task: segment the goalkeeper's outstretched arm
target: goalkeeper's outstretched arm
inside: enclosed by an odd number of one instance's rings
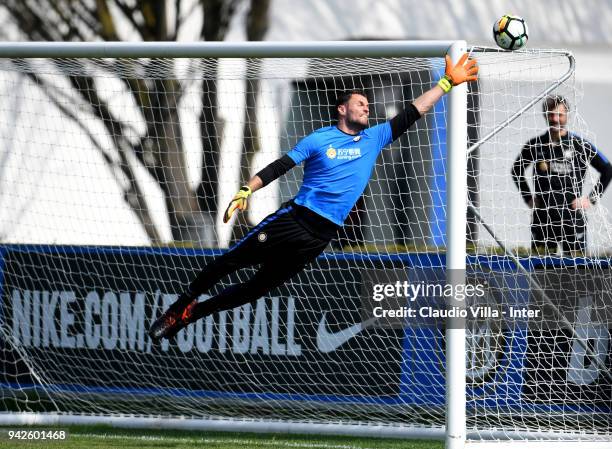
[[[251,178],[235,195],[228,206],[224,214],[223,220],[226,224],[236,210],[246,210],[248,207],[248,197],[253,193],[281,176],[297,164],[288,156],[286,155],[271,163]]]
[[[478,68],[476,61],[468,58],[467,52],[460,59],[454,66],[450,57],[446,54],[445,61],[446,61],[445,74],[432,89],[428,90],[417,98],[402,112],[390,120],[392,131],[392,139],[395,140],[401,136],[412,124],[428,111],[447,93],[455,86],[467,82],[477,80]]]
[[[420,96],[401,113],[394,117],[390,122],[393,140],[397,139],[403,133],[438,101],[456,85],[477,79],[478,67],[475,60],[468,59],[468,55],[464,54],[455,66],[452,62],[450,56],[446,55],[446,63],[445,74],[434,87]],[[273,162],[255,175],[235,195],[225,211],[223,220],[226,224],[236,210],[246,210],[248,206],[248,199],[252,193],[258,190],[284,174],[296,165],[293,159],[286,155]]]

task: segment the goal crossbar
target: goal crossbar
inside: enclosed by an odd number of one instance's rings
[[[355,41],[265,42],[192,42],[188,43],[176,42],[85,42],[81,43],[61,42],[0,42],[0,58],[306,58],[310,57],[325,58],[364,57],[439,57],[447,54],[454,41],[439,40],[441,41]]]

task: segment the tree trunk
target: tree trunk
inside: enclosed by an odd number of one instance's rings
[[[218,97],[217,76],[212,79],[208,78],[203,79],[201,99],[202,107],[200,115],[200,133],[202,145],[202,156],[201,177],[196,193],[198,203],[201,213],[202,226],[201,230],[207,237],[213,247],[218,245],[214,228],[219,206],[218,201],[218,185],[220,150],[222,142],[224,123],[218,114]],[[201,3],[204,17],[200,36],[207,41],[221,41],[225,38],[229,24],[239,0],[205,0]],[[211,59],[206,61],[210,65],[208,72],[218,74],[218,59]]]
[[[243,149],[240,161],[240,178],[242,184],[246,183],[251,176],[252,161],[261,148],[258,127],[257,110],[260,81],[256,78],[246,80],[245,106],[243,138]],[[241,213],[237,215],[232,231],[232,240],[237,241],[243,238],[253,224],[248,217],[248,213]],[[247,74],[257,74],[260,72],[261,60],[253,59],[247,60]]]
[[[252,161],[261,148],[258,127],[257,111],[260,86],[260,74],[263,61],[259,59],[248,59],[246,66],[245,107],[243,139],[243,151],[240,164],[240,173],[241,183],[245,183],[251,176]],[[269,9],[269,0],[251,0],[251,6],[247,19],[247,40],[252,41],[258,41],[263,39],[269,27],[268,13]],[[239,214],[232,229],[232,241],[238,241],[248,232],[248,228],[252,226],[247,213]]]
[[[209,247],[214,246],[214,230],[201,214],[195,192],[191,185],[183,145],[184,145],[178,110],[178,102],[180,98],[180,87],[177,80],[172,79],[156,80],[156,88],[155,102],[159,119],[155,123],[155,132],[160,168],[163,174],[162,179],[162,188],[166,193],[165,198],[171,227],[172,237],[175,242],[203,247]]]
[[[118,158],[110,157],[104,160],[111,165],[119,158],[122,173],[129,179],[128,187],[124,188],[124,199],[138,217],[153,244],[160,243],[160,235],[147,209],[146,193],[135,175],[132,156],[138,160],[161,188],[164,194],[173,237],[176,241],[194,243],[201,246],[216,246],[213,214],[217,212],[218,168],[220,141],[223,126],[217,114],[217,85],[214,79],[203,82],[201,124],[203,155],[202,178],[196,193],[189,180],[178,111],[182,88],[178,80],[160,80],[152,71],[159,66],[159,60],[137,61],[145,66],[145,76],[121,81],[130,92],[140,111],[146,130],[135,145],[129,134],[130,124],[113,114],[97,89],[95,80],[83,76],[68,78],[84,100],[91,105],[93,116],[103,124],[112,139]],[[162,41],[175,40],[180,28],[187,18],[181,15],[181,0],[146,0],[131,2],[112,0],[55,0],[50,3],[39,0],[20,1],[8,0],[0,3],[0,9],[6,12],[28,39],[40,41],[80,41],[100,39],[107,41],[121,40],[125,25],[132,28],[143,41]],[[194,6],[201,7],[204,16],[201,37],[208,41],[224,39],[239,0],[201,0]],[[250,16],[257,17],[256,12],[267,12],[269,1],[252,0]],[[253,25],[250,17],[249,40],[259,40],[265,31]],[[110,73],[115,73],[112,61],[99,60],[92,62]],[[169,24],[168,12],[171,5],[174,9],[174,24]],[[215,71],[218,62],[212,61]],[[121,64],[130,64],[125,59]]]

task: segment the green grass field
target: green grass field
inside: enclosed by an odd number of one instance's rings
[[[105,448],[140,449],[181,448],[233,449],[266,448],[342,449],[440,449],[444,446],[443,442],[388,439],[341,437],[324,437],[299,435],[223,433],[211,432],[163,430],[120,429],[102,426],[86,426],[46,427],[27,427],[28,430],[44,429],[67,430],[69,435],[66,441],[17,441],[8,439],[7,429],[15,430],[17,428],[1,428],[0,437],[0,448],[27,449],[55,448],[60,449]]]

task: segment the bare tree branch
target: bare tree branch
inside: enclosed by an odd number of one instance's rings
[[[118,40],[115,24],[111,13],[105,0],[96,0],[96,12],[100,25],[100,36],[105,40],[110,41],[114,41]]]
[[[26,2],[12,1],[7,1],[4,6],[16,21],[21,29],[35,40],[59,40],[60,36],[52,36],[51,33],[53,30],[47,30],[47,24],[42,20],[40,16],[33,11]]]
[[[144,19],[144,29],[148,31],[147,37],[143,35],[144,40],[159,40],[163,41],[167,40],[167,27],[166,22],[167,18],[166,11],[166,6],[164,0],[141,0],[139,3],[141,13]]]
[[[114,3],[122,12],[125,18],[133,25],[134,29],[138,31],[140,35],[143,40],[151,40],[147,32],[146,35],[142,33],[145,31],[143,23],[138,23],[136,16],[136,14],[139,10],[135,7],[131,7],[126,4],[120,0],[115,0]]]
[[[35,74],[33,70],[25,72],[29,79],[36,83],[47,95],[52,102],[65,116],[73,121],[88,137],[91,142],[101,155],[109,167],[111,167],[111,172],[115,178],[119,187],[122,184],[116,173],[112,168],[121,170],[128,181],[129,188],[123,188],[124,198],[130,207],[136,214],[144,229],[147,235],[153,244],[157,244],[161,243],[161,237],[154,225],[143,193],[138,185],[135,174],[124,153],[120,152],[119,155],[121,162],[119,165],[97,140],[91,131],[71,108],[67,107],[65,102],[60,101],[56,96],[58,92],[53,85],[46,82],[40,77]]]
[[[180,16],[180,11],[178,8],[176,17],[177,19],[175,29],[175,40],[178,33],[178,30],[182,27],[186,20],[188,20],[200,7],[200,6],[197,2],[193,2],[195,3],[192,3],[191,7],[184,15]]]
[[[164,60],[99,60],[90,61],[94,66],[111,74],[122,83],[134,101],[145,126],[145,131],[134,132],[134,127],[129,124],[133,117],[124,116],[111,108],[112,100],[99,90],[102,85],[90,74],[92,65],[80,65],[77,60],[70,60],[71,70],[66,70],[64,63],[54,62],[59,71],[71,85],[77,97],[90,106],[93,115],[106,130],[111,139],[117,158],[105,157],[106,163],[114,169],[113,161],[120,159],[124,176],[132,183],[124,197],[137,215],[143,209],[144,192],[140,191],[136,178],[127,171],[128,161],[141,164],[157,183],[164,193],[173,235],[178,240],[193,238],[192,228],[203,221],[198,218],[203,210],[208,215],[217,212],[217,176],[220,142],[223,125],[217,113],[218,92],[216,80],[209,77],[202,83],[202,110],[200,118],[203,153],[202,179],[196,193],[192,190],[187,168],[182,130],[179,118],[179,103],[188,85],[178,81],[173,75],[174,63]],[[112,41],[121,39],[122,26],[127,21],[144,41],[176,39],[187,18],[194,12],[201,12],[204,18],[200,36],[207,40],[224,40],[239,0],[199,0],[186,13],[180,10],[186,3],[180,0],[38,0],[3,0],[0,4],[24,35],[30,40],[58,41],[103,40]],[[85,131],[81,117],[73,111],[63,109],[62,113],[75,122],[81,121],[79,127]],[[206,69],[208,73],[216,73],[218,61],[206,61],[213,66]],[[100,145],[90,131],[88,135],[94,147],[101,151]],[[60,91],[50,93],[51,102],[58,103]],[[166,75],[161,79],[159,75],[161,64],[165,64]],[[170,7],[174,7],[173,24],[168,22]],[[141,216],[143,226],[151,225],[151,220]],[[147,230],[152,240],[158,241],[155,231]]]
[[[201,32],[201,36],[207,41],[223,41],[227,32],[230,21],[240,0],[202,0],[204,18]]]
[[[72,6],[73,10],[79,17],[83,22],[85,26],[86,26],[96,34],[99,34],[100,30],[100,25],[97,19],[96,12],[94,7],[90,8],[88,7],[87,2],[80,2]]]
[[[53,2],[49,2],[51,10],[52,9],[60,20],[58,28],[61,28],[62,23],[65,27],[66,31],[62,33],[63,35],[63,39],[67,41],[78,40],[86,40],[84,36],[80,33],[79,29],[75,25],[74,20],[72,20],[66,15],[64,10],[60,7],[58,2],[51,1]]]
[[[169,36],[169,40],[177,40],[178,36],[178,32],[180,25],[180,13],[182,4],[182,0],[176,0],[175,17],[172,36]]]

